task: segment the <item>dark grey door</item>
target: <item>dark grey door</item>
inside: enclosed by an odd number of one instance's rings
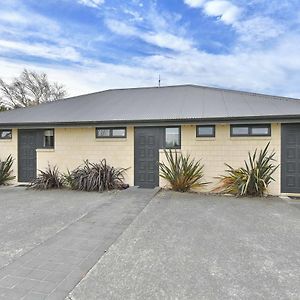
[[[159,185],[159,149],[163,147],[164,129],[159,127],[144,127],[142,128],[135,128],[135,163],[134,168],[135,172],[135,185],[145,188],[153,188]]]
[[[300,193],[300,124],[282,124],[281,143],[281,192],[286,193]]]
[[[36,148],[42,148],[43,144],[43,130],[19,130],[18,133],[18,182],[29,182],[36,178],[37,169],[36,156]]]

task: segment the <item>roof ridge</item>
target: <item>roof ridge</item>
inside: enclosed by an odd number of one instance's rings
[[[253,96],[266,97],[275,99],[280,100],[300,100],[300,98],[296,98],[283,96],[279,96],[270,94],[257,93],[255,92],[238,90],[213,86],[206,86],[194,84],[181,84],[177,85],[173,85],[159,86],[161,87],[155,86],[134,87],[126,88],[115,88],[107,89],[100,91],[84,94],[74,96],[66,98],[60,99],[57,101],[61,100],[65,100],[72,99],[84,96],[86,96],[108,92],[119,91],[131,90],[152,89],[176,88],[183,87],[190,87],[214,90],[228,92],[232,92],[241,94],[245,94]]]

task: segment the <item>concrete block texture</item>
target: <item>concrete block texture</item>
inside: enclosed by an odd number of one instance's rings
[[[218,182],[217,176],[224,175],[226,167],[225,162],[235,168],[244,166],[244,160],[247,160],[249,150],[252,154],[256,149],[261,150],[270,142],[270,153],[273,149],[276,153],[276,160],[275,164],[280,164],[281,148],[281,125],[279,124],[273,123],[271,127],[272,132],[270,137],[230,137],[230,124],[224,124],[216,125],[215,137],[211,138],[196,138],[196,125],[183,125],[181,129],[182,130],[181,139],[181,148],[180,152],[184,154],[190,154],[191,158],[199,159],[204,165],[204,181],[209,182],[202,190],[208,192],[215,188]],[[275,182],[272,182],[269,187],[268,193],[272,195],[280,195],[280,166],[274,175]],[[165,161],[165,156],[162,150],[160,153],[160,161]],[[166,186],[167,182],[160,178],[160,186]]]
[[[37,169],[45,169],[49,164],[53,166],[57,165],[61,172],[76,168],[80,165],[87,159],[93,162],[97,162],[101,159],[106,158],[108,163],[115,167],[129,168],[125,177],[125,181],[132,186],[134,183],[134,126],[127,126],[127,138],[118,138],[96,139],[95,132],[95,127],[77,128],[55,128],[55,149],[41,149],[37,150]],[[275,149],[277,162],[280,165],[281,145],[281,124],[277,123],[272,123],[270,137],[230,137],[230,124],[216,124],[216,136],[213,138],[196,138],[196,125],[181,125],[181,149],[182,153],[188,153],[193,157],[197,159],[201,159],[205,167],[205,180],[211,183],[206,186],[206,191],[210,191],[216,186],[217,182],[216,176],[223,174],[226,168],[224,163],[228,163],[234,167],[239,167],[243,165],[245,159],[247,159],[248,151],[252,152],[256,149],[263,149],[269,141],[270,143],[270,151]],[[8,141],[0,141],[0,158],[3,159],[11,153],[15,159],[14,168],[14,172],[17,176],[17,129],[13,129],[13,139]],[[274,176],[276,181],[270,184],[269,193],[273,195],[280,195],[280,167]],[[160,186],[165,186],[166,182],[160,178]],[[164,156],[161,151],[160,160],[164,161]]]

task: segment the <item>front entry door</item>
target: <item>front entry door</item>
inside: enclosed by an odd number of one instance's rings
[[[43,144],[43,130],[18,130],[18,182],[30,182],[36,178],[37,169],[36,154],[36,149],[42,148]]]
[[[284,124],[283,123],[281,137],[282,135],[281,146],[281,193],[300,193],[300,124]]]
[[[163,147],[164,128],[160,127],[144,127],[142,128],[135,128],[135,163],[134,168],[135,172],[135,185],[144,188],[153,188],[159,185],[159,149]]]

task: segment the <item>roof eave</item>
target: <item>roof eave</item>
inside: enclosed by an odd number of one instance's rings
[[[112,125],[116,124],[133,125],[158,124],[179,124],[214,123],[230,123],[243,122],[241,123],[253,122],[262,123],[267,121],[270,122],[277,122],[281,123],[286,122],[300,122],[300,115],[278,115],[274,116],[254,116],[232,117],[223,117],[201,118],[170,119],[159,119],[137,120],[118,120],[96,121],[53,122],[22,122],[0,123],[0,128],[17,128],[32,127],[36,128],[59,127],[76,127],[81,126],[104,125]]]

